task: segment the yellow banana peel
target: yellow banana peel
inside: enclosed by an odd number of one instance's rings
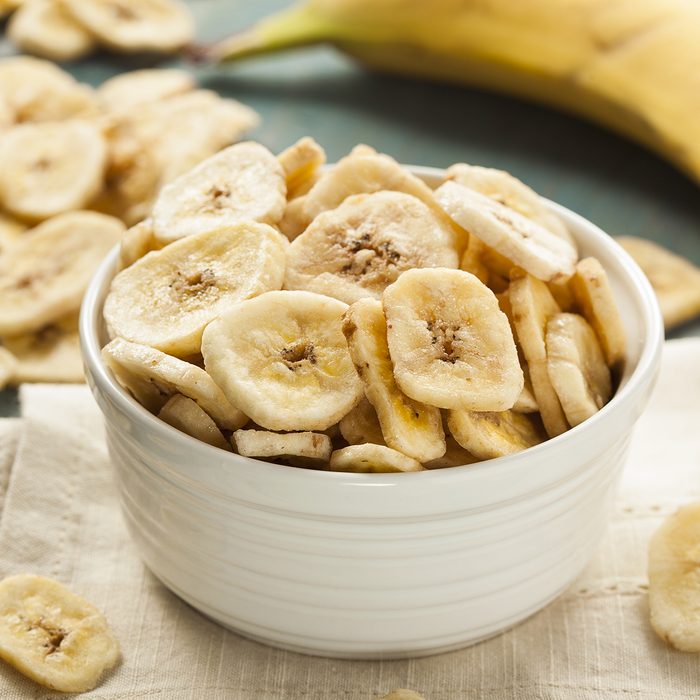
[[[648,145],[700,183],[700,2],[692,0],[311,0],[268,18],[248,30],[207,48],[204,56],[222,62],[300,45],[329,42],[366,64],[381,70],[478,86],[550,104],[587,117]]]

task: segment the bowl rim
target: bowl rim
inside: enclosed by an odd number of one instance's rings
[[[104,392],[115,405],[134,420],[144,423],[152,434],[193,454],[198,453],[203,458],[226,464],[227,468],[248,470],[260,477],[282,478],[301,484],[307,480],[318,486],[320,473],[324,483],[337,485],[406,487],[410,484],[450,482],[483,477],[508,479],[512,471],[520,470],[524,461],[556,452],[565,446],[568,451],[573,443],[583,444],[601,422],[609,420],[628,405],[653,382],[658,369],[664,337],[663,321],[655,294],[645,275],[628,253],[610,236],[592,222],[563,206],[542,197],[549,208],[562,217],[589,231],[601,244],[616,256],[626,275],[625,283],[629,291],[633,291],[643,316],[644,337],[637,364],[625,383],[595,415],[562,434],[519,453],[466,465],[404,473],[357,473],[307,469],[278,464],[230,453],[200,441],[172,427],[145,409],[118,384],[102,361],[98,325],[102,312],[100,301],[103,289],[115,275],[119,253],[118,243],[101,263],[91,279],[81,307],[79,326],[80,342],[83,359],[94,382],[94,391]],[[442,168],[401,164],[410,172],[422,178],[442,178],[445,172]]]

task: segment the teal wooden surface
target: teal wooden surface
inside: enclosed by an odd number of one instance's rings
[[[653,239],[700,264],[700,187],[655,155],[621,137],[569,115],[511,98],[477,90],[373,74],[329,47],[314,47],[217,68],[191,68],[203,86],[250,104],[262,115],[262,124],[251,136],[278,152],[302,135],[311,134],[326,148],[330,161],[339,158],[359,142],[368,143],[405,163],[445,166],[460,160],[509,170],[546,196],[582,214],[613,235],[633,235]],[[191,0],[200,40],[212,40],[246,26],[265,15],[291,3],[280,0]],[[65,67],[79,79],[94,85],[119,72],[145,66],[142,59],[101,54]],[[12,392],[0,393],[0,416],[16,412],[16,398]],[[670,333],[670,337],[700,334],[700,320]],[[12,53],[10,45],[0,43],[0,56]],[[179,64],[174,60],[161,65]]]

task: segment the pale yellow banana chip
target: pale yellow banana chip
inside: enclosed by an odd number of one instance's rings
[[[102,107],[107,111],[116,112],[131,110],[147,103],[160,100],[194,90],[196,82],[193,76],[187,71],[176,69],[142,69],[119,74],[103,82],[97,90],[97,96]]]
[[[476,463],[480,460],[465,449],[457,442],[453,436],[447,434],[446,439],[446,449],[445,454],[438,458],[424,463],[423,466],[427,469],[435,469],[448,468]]]
[[[306,217],[303,213],[305,195],[301,195],[287,203],[282,217],[278,223],[279,230],[291,241],[295,240],[305,230],[307,223]]]
[[[553,315],[548,321],[546,332],[547,366],[549,378],[556,392],[569,424],[574,427],[596,413],[609,400],[612,393],[610,373],[595,334],[587,322],[579,315],[567,313]]]
[[[568,277],[573,273],[578,253],[571,244],[534,221],[476,191],[452,181],[447,181],[435,191],[435,198],[452,219],[497,252],[534,276],[545,281]]]
[[[115,276],[104,306],[104,316],[111,335],[152,346],[174,355],[185,357],[199,352],[202,333],[208,323],[238,302],[266,291],[280,288],[283,281],[287,240],[278,232],[266,225],[253,222],[243,222],[217,230],[197,234],[177,241],[160,250],[149,253]]]
[[[224,450],[231,451],[231,447],[212,418],[202,409],[196,401],[181,394],[175,394],[163,405],[158,414],[159,418],[173,427],[201,441]]]
[[[623,323],[612,292],[605,270],[597,259],[589,257],[579,261],[576,266],[576,273],[571,279],[570,283],[578,308],[596,333],[607,362],[610,367],[619,371],[623,364],[626,354],[626,336]]]
[[[284,171],[286,183],[287,199],[290,200],[306,193],[317,180],[319,176],[321,166],[326,162],[326,155],[324,150],[316,141],[309,137],[304,137],[278,155],[278,159]]]
[[[18,335],[37,330],[79,309],[83,294],[98,264],[123,235],[124,225],[117,219],[93,212],[75,211],[54,217],[24,234],[23,240],[0,257],[0,335]]]
[[[22,239],[24,233],[28,227],[25,223],[0,210],[0,255],[7,251]]]
[[[236,430],[246,423],[248,419],[236,406],[231,404],[206,371],[195,365],[166,354],[154,348],[127,341],[117,337],[102,349],[102,355],[105,362],[120,383],[133,394],[136,399],[149,410],[155,413],[159,411],[173,394],[180,394],[195,401],[203,411],[211,417],[220,428],[228,430]]]
[[[13,378],[17,367],[17,359],[8,349],[0,345],[0,390],[4,389],[9,384]]]
[[[3,343],[16,359],[16,364],[11,381],[15,385],[27,382],[69,383],[84,383],[84,376],[78,329],[78,315],[74,313],[58,321],[48,325],[32,333],[15,336],[7,336],[2,339]]]
[[[236,430],[232,437],[238,453],[244,456],[256,458],[264,458],[275,461],[279,459],[287,462],[295,466],[302,466],[314,468],[320,468],[327,464],[331,456],[332,446],[330,437],[326,434],[313,432],[301,432],[279,433],[263,430]]]
[[[33,220],[43,220],[64,212],[82,208],[98,193],[102,186],[107,156],[107,146],[102,134],[95,125],[86,121],[70,120],[57,123],[27,124],[14,127],[0,138],[0,161],[4,165],[0,170],[0,200],[5,209],[20,217]]]
[[[128,267],[151,251],[159,249],[154,237],[152,223],[148,218],[129,228],[124,234],[120,243],[119,262],[120,270]]]
[[[363,473],[371,472],[375,473],[408,472],[422,471],[423,467],[418,461],[389,447],[368,443],[355,445],[336,450],[331,454],[329,466],[330,471],[337,471]]]
[[[426,404],[443,408],[464,408],[470,410],[505,410],[512,407],[522,390],[524,381],[511,328],[492,291],[470,273],[442,268],[408,270],[397,281],[386,289],[383,296],[383,306],[387,321],[387,338],[397,384],[409,397]]]
[[[118,663],[120,654],[118,641],[110,630],[103,614],[95,607],[60,583],[40,576],[22,574],[5,578],[0,584],[0,657],[29,678],[51,689],[66,692],[83,692],[95,688],[104,672]]]
[[[566,431],[569,427],[558,397],[549,379],[545,338],[548,320],[561,311],[544,282],[524,273],[518,273],[511,281],[508,294],[512,310],[512,318],[516,331],[517,339],[527,364],[533,391],[543,422],[549,436],[553,437]]]
[[[342,330],[342,317],[348,305],[329,297],[301,291],[276,291],[266,293],[232,307],[206,327],[202,340],[202,352],[207,370],[229,398],[259,425],[270,430],[301,431],[324,430],[335,424],[358,403],[363,394],[362,384],[354,368]]]
[[[434,267],[457,267],[459,258],[450,238],[427,207],[413,196],[398,192],[378,192],[371,194],[348,197],[338,208],[320,214],[306,230],[292,242],[289,250],[285,287],[289,289],[302,289],[332,296],[350,304],[364,297],[381,298],[382,292],[406,270],[413,268]]]
[[[286,204],[286,187],[282,168],[276,158],[261,144],[245,142],[230,147],[211,157],[163,188],[153,208],[153,222],[156,238],[164,244],[183,237],[246,220],[274,224],[281,218]]]
[[[364,396],[359,403],[347,414],[339,421],[339,431],[342,436],[350,445],[368,443],[383,445],[385,444],[384,438],[377,414],[371,403]]]
[[[617,241],[634,259],[646,275],[655,291],[660,306],[666,329],[671,329],[700,315],[700,269],[689,261],[651,241],[632,237],[618,237]]]
[[[373,299],[362,299],[349,307],[344,316],[343,329],[353,361],[364,386],[365,395],[376,411],[386,445],[421,462],[426,462],[443,456],[446,448],[441,415],[439,409],[411,399],[400,390],[395,380],[387,340],[387,328],[381,302]]]
[[[167,53],[176,51],[191,42],[194,37],[194,21],[187,6],[178,0],[61,0],[75,19],[98,39],[102,44],[122,52],[137,52],[150,51]]]
[[[539,417],[509,411],[499,412],[476,412],[461,410],[451,410],[448,417],[448,425],[451,433],[459,444],[477,458],[483,460],[495,458],[515,453],[544,442],[548,438],[538,418]]]
[[[88,54],[97,46],[91,34],[65,10],[61,0],[28,0],[13,15],[8,23],[7,34],[10,40],[22,51],[58,62],[75,60]]]
[[[651,626],[662,639],[677,649],[688,652],[700,652],[700,503],[696,502],[685,506],[666,519],[650,540],[648,552],[649,602]]]

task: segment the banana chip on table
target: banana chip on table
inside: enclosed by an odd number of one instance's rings
[[[700,503],[692,503],[681,508],[674,514],[668,517],[650,539],[648,551],[649,601],[651,626],[662,639],[680,651],[700,652]]]
[[[332,450],[332,445],[330,437],[322,433],[310,432],[299,432],[279,433],[263,430],[238,430],[233,433],[233,441],[239,454],[246,457],[281,459],[295,466],[302,466],[314,468],[321,468],[328,463]]]
[[[23,574],[8,577],[0,582],[0,657],[27,677],[52,690],[76,693],[88,691],[97,686],[102,675],[119,661],[120,653],[118,641],[110,630],[104,616],[97,608],[56,581],[39,576]]]
[[[656,294],[660,306],[666,330],[671,329],[700,315],[700,269],[689,261],[651,241],[633,237],[624,236],[615,239],[628,252],[641,268],[648,278]]]
[[[219,428],[209,414],[204,411],[196,401],[181,394],[174,394],[163,406],[157,414],[159,418],[173,427],[201,441],[224,450],[231,451],[231,447]]]

